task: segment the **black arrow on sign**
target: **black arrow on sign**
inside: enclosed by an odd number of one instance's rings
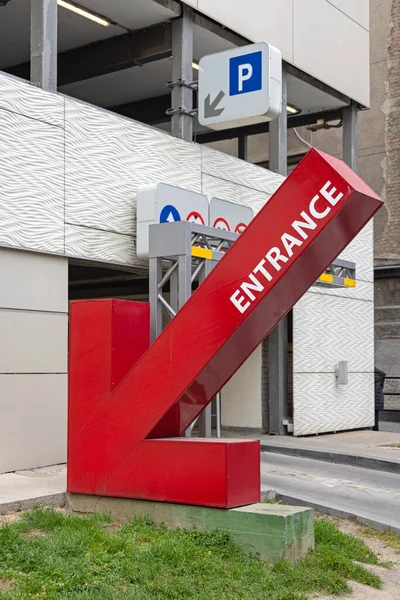
[[[210,94],[207,95],[204,102],[204,114],[205,118],[209,118],[219,116],[226,109],[222,108],[217,108],[217,107],[225,95],[225,93],[221,90],[217,95],[215,99],[210,103]]]

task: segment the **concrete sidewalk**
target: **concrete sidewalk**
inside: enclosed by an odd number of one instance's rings
[[[66,501],[66,465],[56,465],[47,467],[36,469],[4,474],[0,474],[0,515],[23,510],[27,510],[39,506],[48,506],[57,507],[64,506]]]
[[[225,430],[222,437],[236,437],[255,438],[260,440],[262,452],[270,452],[352,466],[400,474],[400,437],[400,433],[377,432],[369,430],[355,431],[333,434],[328,434],[298,438],[291,436],[256,435],[250,432],[241,432],[237,430]],[[399,447],[389,447],[396,443]]]

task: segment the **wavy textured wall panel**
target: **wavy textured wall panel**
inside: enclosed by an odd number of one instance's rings
[[[127,265],[132,265],[137,264],[135,238],[132,236],[125,235],[78,226],[67,224],[65,226],[65,252],[67,256],[82,258],[91,261],[96,261]]]
[[[295,350],[293,360],[293,369],[295,373],[308,372],[315,372],[334,373],[336,365],[339,361],[347,360],[349,372],[372,372],[374,368],[374,350],[373,343],[374,321],[374,311],[373,302],[368,302],[351,299],[324,296],[315,294],[306,294],[295,307],[296,316],[293,327],[293,342]]]
[[[297,392],[294,407],[294,435],[297,436],[370,427],[374,425],[374,373],[349,373],[349,384],[345,386],[337,386],[335,375],[331,373],[295,373],[293,377],[293,383]]]
[[[339,257],[356,263],[357,276],[357,280],[372,282],[374,281],[373,268],[373,221],[371,220],[367,225],[349,245],[345,249]]]
[[[265,193],[269,196],[277,189],[284,179],[284,177],[280,175],[259,167],[253,164],[236,158],[218,151],[214,149],[202,146],[201,162],[202,173],[227,180],[227,181]]]
[[[219,177],[203,174],[202,177],[202,193],[209,196],[213,196],[236,203],[252,207],[255,214],[262,208],[269,198],[271,194],[270,194],[249,188]]]
[[[347,247],[341,254],[340,258],[356,262],[356,288],[336,288],[312,287],[293,309],[293,385],[294,435],[302,435],[371,426],[373,422],[374,398],[373,378],[374,364],[374,329],[373,304],[374,294],[373,271],[373,225],[372,220]],[[341,360],[347,360],[349,369],[349,385],[338,387],[334,374],[335,364]],[[364,381],[370,382],[370,389]],[[357,387],[360,376],[360,388]]]
[[[0,73],[0,108],[37,120],[60,127],[64,127],[64,97],[60,95],[47,92],[40,89],[23,80],[11,76],[4,73]]]
[[[64,133],[62,129],[46,123],[0,109],[0,244],[10,246],[59,253],[64,253]]]
[[[312,287],[293,309],[293,383],[294,435],[304,435],[372,426],[374,419],[374,387],[373,382],[374,360],[374,341],[373,227],[371,221],[339,257],[356,262],[357,284],[355,288],[334,288]],[[339,360],[347,360],[349,369],[349,386],[337,386],[334,369]]]
[[[145,184],[162,182],[185,188],[197,192],[201,192],[200,147],[174,138],[160,131],[91,106],[66,99],[66,222],[123,234],[136,234],[136,197],[138,187]]]

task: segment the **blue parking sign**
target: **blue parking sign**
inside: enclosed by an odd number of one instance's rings
[[[258,51],[247,54],[230,58],[229,63],[229,95],[232,96],[262,90],[262,51]]]

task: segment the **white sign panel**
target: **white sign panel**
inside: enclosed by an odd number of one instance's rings
[[[212,197],[210,200],[209,215],[209,222],[211,227],[228,231],[239,234],[243,232],[254,216],[252,208]]]
[[[214,129],[224,129],[252,124],[271,120],[277,117],[281,110],[282,61],[281,52],[272,46],[264,42],[204,56],[200,61],[199,66],[198,96],[199,108],[199,121],[201,125]]]
[[[148,229],[150,224],[159,223],[165,223],[177,221],[188,221],[197,223],[201,225],[209,225],[209,202],[206,196],[180,188],[161,183],[143,186],[138,190],[137,203],[137,255],[139,259],[148,259],[149,230]]]

